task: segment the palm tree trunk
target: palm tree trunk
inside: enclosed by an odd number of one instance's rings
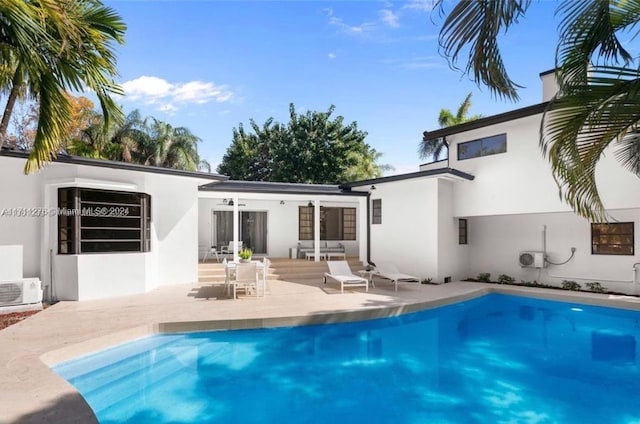
[[[12,87],[5,108],[0,125],[0,147],[4,145],[6,141],[9,122],[17,99],[20,91],[21,80],[20,71],[20,66],[17,66],[14,75],[12,79]]]

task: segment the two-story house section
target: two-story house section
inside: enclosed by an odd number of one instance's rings
[[[604,225],[577,216],[561,198],[548,161],[543,155],[540,146],[540,126],[546,103],[558,91],[554,71],[541,73],[543,89],[543,103],[449,127],[424,132],[424,139],[442,138],[448,143],[448,159],[421,165],[420,172],[347,184],[352,190],[376,188],[371,194],[371,261],[394,261],[410,272],[441,282],[474,277],[481,273],[490,273],[494,281],[503,273],[519,280],[559,285],[566,279],[580,283],[597,282],[611,290],[630,293],[635,292],[638,278],[634,265],[639,260],[635,233],[639,230],[640,208],[640,180],[615,161],[614,146],[600,161],[597,171],[598,186],[607,209],[614,221]]]

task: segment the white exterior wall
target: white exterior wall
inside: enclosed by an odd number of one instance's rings
[[[587,282],[599,282],[609,290],[627,293],[632,293],[637,289],[632,282],[637,278],[633,270],[633,264],[640,261],[638,237],[635,237],[634,256],[612,255],[591,255],[591,230],[589,221],[572,213],[530,214],[469,218],[469,268],[467,277],[475,278],[479,273],[489,272],[495,281],[501,273],[509,275],[519,281],[537,281],[545,284],[560,285],[563,280],[577,281],[584,289]],[[543,229],[546,225],[546,242],[548,259],[556,263],[565,262],[571,255],[571,248],[576,247],[575,257],[564,265],[550,265],[546,268],[521,268],[518,262],[519,252],[524,251],[544,251]],[[611,211],[612,216],[620,222],[634,222],[636,234],[640,228],[640,209]]]
[[[560,200],[556,183],[553,179],[549,162],[542,155],[539,145],[539,126],[542,115],[538,114],[508,122],[453,135],[446,137],[450,145],[450,167],[474,175],[475,179],[471,183],[456,184],[455,189],[454,214],[461,217],[571,211],[570,207]],[[615,159],[613,152],[609,151],[602,159],[597,169],[598,184],[607,208],[616,209],[640,207],[640,198],[632,194],[640,192],[640,179],[620,166]],[[507,133],[507,152],[499,154],[457,161],[457,144],[503,133]]]
[[[453,210],[453,197],[455,184],[460,184],[460,182],[455,182],[450,180],[438,179],[438,236],[437,240],[438,246],[438,271],[437,276],[433,278],[435,282],[444,282],[447,277],[452,281],[461,280],[468,272],[469,250],[469,245],[459,245],[458,223],[458,219],[454,217]]]
[[[375,263],[380,261],[393,263],[403,272],[421,278],[438,278],[438,179],[419,178],[380,184],[376,183],[376,189],[371,194],[370,200],[382,199],[382,224],[371,224],[371,261]]]
[[[83,300],[142,293],[162,285],[193,282],[197,281],[197,188],[200,181],[194,178],[172,176],[125,170],[57,163],[52,163],[37,174],[23,175],[24,160],[0,156],[0,168],[5,181],[12,181],[0,187],[0,208],[57,208],[57,188],[62,187],[80,187],[113,190],[143,192],[151,195],[152,220],[151,253],[116,253],[65,255],[57,255],[57,217],[0,217],[0,245],[19,244],[23,246],[24,277],[39,277],[50,290],[53,275],[53,295],[59,300]]]
[[[243,206],[238,207],[240,211],[267,211],[267,257],[289,257],[289,249],[298,245],[298,207],[307,205],[311,196],[304,197],[305,200],[293,199],[288,195],[277,196],[272,200],[248,198],[246,193],[215,193],[220,198],[201,197],[198,206],[198,244],[202,250],[214,244],[212,227],[213,217],[212,210],[233,211],[233,207],[222,204],[222,199],[229,199],[237,197]],[[334,199],[321,200],[321,206],[332,207],[356,207],[357,226],[356,231],[356,240],[328,241],[329,244],[342,243],[345,247],[346,254],[350,256],[356,256],[360,255],[359,241],[363,237],[360,222],[360,207],[358,199],[351,198],[347,200],[336,200],[334,195]],[[285,201],[284,205],[280,204],[281,199]],[[303,241],[303,243],[311,243],[311,241]],[[264,196],[275,197],[269,194]]]

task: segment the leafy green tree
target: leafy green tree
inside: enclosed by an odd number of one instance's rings
[[[0,145],[6,141],[8,125],[16,102],[20,97],[30,96],[38,101],[39,120],[31,152],[25,168],[26,173],[40,168],[60,151],[71,117],[71,107],[65,94],[67,90],[75,91],[87,88],[95,92],[100,102],[106,125],[113,119],[120,119],[122,114],[110,95],[122,93],[122,89],[113,81],[117,73],[113,43],[122,44],[126,27],[120,17],[110,8],[106,7],[98,0],[3,0],[0,4],[0,89],[7,99],[0,123]]]
[[[381,176],[388,166],[376,164],[381,154],[364,142],[367,133],[358,129],[356,121],[346,125],[342,116],[331,119],[336,106],[331,105],[326,112],[308,111],[304,114],[298,114],[293,104],[289,104],[289,122],[285,125],[270,118],[260,127],[254,120],[250,120],[250,125],[253,132],[247,132],[242,124],[233,129],[233,140],[217,169],[219,173],[227,175],[236,180],[337,184],[342,182]]]
[[[540,143],[543,153],[551,163],[552,172],[564,200],[579,214],[596,221],[607,220],[607,215],[596,185],[595,174],[596,167],[605,150],[610,146],[614,146],[616,158],[626,168],[640,177],[640,135],[637,130],[640,119],[640,72],[637,59],[624,46],[623,41],[635,41],[640,17],[640,2],[624,0],[565,0],[560,3],[556,12],[561,18],[556,56],[556,75],[561,94],[550,101],[543,118]],[[498,44],[499,35],[507,30],[524,16],[531,4],[531,0],[494,0],[490,1],[459,1],[447,15],[439,36],[440,46],[454,67],[461,58],[465,63],[464,72],[470,74],[477,83],[487,85],[492,94],[500,98],[516,100],[518,86],[507,73]],[[442,12],[446,1],[438,0],[438,6]]]
[[[455,115],[448,109],[442,108],[439,113],[438,122],[441,127],[447,127],[456,125],[481,118],[483,115],[476,115],[468,116],[469,110],[471,106],[471,101],[472,93],[469,93],[459,107]],[[438,139],[425,140],[421,142],[419,149],[419,154],[421,158],[432,158],[434,161],[439,159],[444,152],[448,157],[448,146],[444,138],[436,138]]]

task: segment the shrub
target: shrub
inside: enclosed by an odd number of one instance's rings
[[[491,274],[489,273],[479,273],[476,279],[481,282],[489,283]]]
[[[238,256],[242,259],[247,260],[251,258],[252,256],[252,250],[248,248],[243,248],[238,252]]]
[[[581,289],[581,288],[580,284],[574,281],[570,280],[563,280],[562,283],[562,288],[568,290],[576,291]]]
[[[426,278],[421,281],[421,284],[433,284],[432,281],[434,280],[431,278]]]
[[[503,274],[498,277],[498,283],[503,284],[511,284],[515,282],[515,279],[509,275]]]
[[[599,282],[590,282],[592,283],[587,283],[585,284],[586,288],[593,292],[600,293],[604,293],[606,292],[606,288],[602,286]]]

